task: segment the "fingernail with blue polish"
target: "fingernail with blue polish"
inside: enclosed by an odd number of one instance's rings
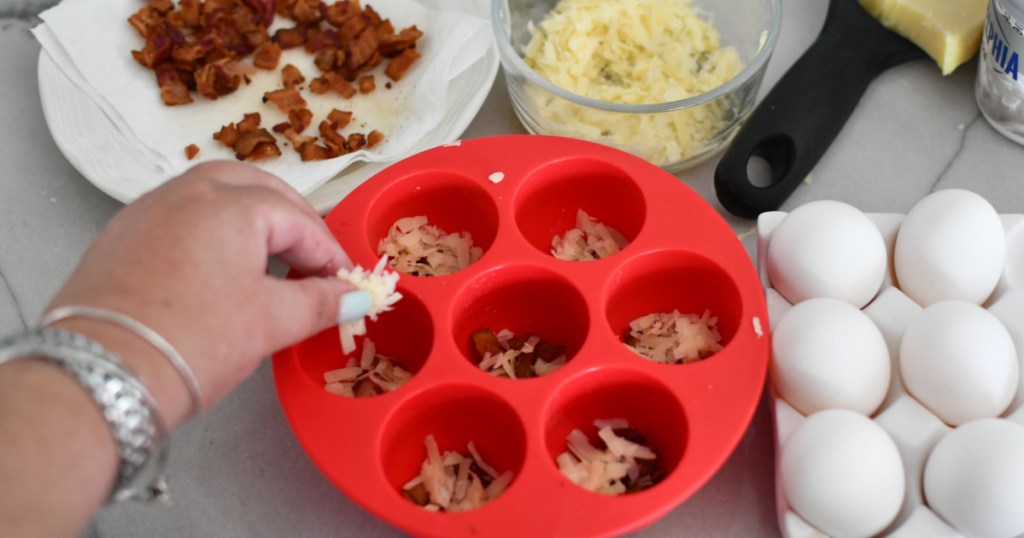
[[[367,290],[355,290],[342,295],[340,300],[338,316],[338,323],[343,324],[359,320],[368,314],[372,305],[372,295]]]

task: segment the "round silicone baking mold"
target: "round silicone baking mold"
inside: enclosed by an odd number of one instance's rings
[[[327,225],[356,263],[368,268],[378,260],[377,244],[397,218],[420,215],[449,232],[468,231],[484,252],[480,260],[453,274],[437,277],[402,276],[398,288],[406,297],[368,328],[367,337],[414,376],[392,393],[354,400],[325,391],[321,374],[345,364],[334,327],[275,355],[273,366],[279,397],[289,422],[308,455],[333,484],[374,515],[417,536],[517,536],[538,532],[548,535],[601,536],[621,534],[652,523],[690,496],[716,472],[736,446],[752,417],[765,382],[769,352],[764,295],[754,266],[735,234],[712,207],[672,174],[622,151],[574,139],[521,135],[475,139],[426,151],[389,167],[351,193],[326,218]],[[650,489],[621,496],[604,496],[579,488],[561,474],[555,461],[573,427],[595,436],[594,419],[625,418],[646,437],[666,477]],[[500,496],[476,510],[454,513],[429,512],[401,497],[401,486],[418,474],[428,433],[434,435],[441,450],[465,451],[471,440],[488,463],[500,472],[511,470],[515,478]],[[626,348],[622,337],[631,320],[644,314],[674,310],[717,316],[724,348],[704,361],[669,366],[647,360]],[[569,362],[560,369],[535,379],[504,379],[481,371],[471,350],[470,333],[481,328],[533,334],[566,347]],[[600,261],[568,262],[551,256],[550,240],[573,227],[578,208],[622,233],[630,243],[621,251]]]

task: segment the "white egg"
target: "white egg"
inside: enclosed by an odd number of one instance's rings
[[[879,407],[887,393],[892,370],[889,353],[883,336],[878,328],[865,313],[844,301],[830,298],[815,298],[797,304],[780,316],[772,335],[772,352],[771,374],[773,384],[783,398],[795,408],[806,415],[826,408],[843,408],[870,415]]]
[[[898,362],[903,380],[909,393],[944,421],[954,426],[979,418],[995,417],[1006,410],[1018,388],[1019,380],[1019,365],[1013,341],[1006,327],[991,313],[977,305],[964,301],[943,301],[927,307],[909,323],[901,339]]]
[[[1005,230],[995,209],[981,196],[967,190],[949,189],[930,194],[917,203],[906,216],[899,229],[894,250],[894,270],[900,289],[923,307],[942,300],[955,299],[981,304],[988,298],[999,281],[1007,251]]]
[[[771,233],[766,254],[766,266],[771,285],[793,304],[813,297],[830,297],[846,301],[859,308],[864,306],[876,295],[882,284],[887,268],[887,251],[881,232],[863,212],[848,204],[825,200],[804,204],[787,215]]]
[[[1024,534],[1024,426],[1002,419],[982,419],[964,424],[944,436],[931,452],[924,470],[924,493],[928,505],[945,520],[967,536],[983,538],[1010,538]]]
[[[780,470],[784,494],[795,512],[816,528],[833,537],[866,537],[874,535],[885,529],[895,518],[903,502],[906,484],[903,463],[895,443],[879,424],[860,414],[840,408],[815,413],[799,424],[782,447]]]

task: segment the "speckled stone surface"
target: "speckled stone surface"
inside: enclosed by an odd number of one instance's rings
[[[265,365],[221,405],[179,431],[173,440],[170,473],[174,503],[170,506],[120,505],[102,511],[86,535],[104,537],[167,536],[267,537],[288,536],[397,536],[402,533],[369,515],[334,488],[317,471],[300,448],[277,403],[269,365]],[[782,209],[789,210],[814,199],[837,199],[870,212],[906,212],[916,201],[935,189],[963,187],[987,197],[999,212],[1024,213],[1024,149],[997,134],[980,115],[973,98],[974,60],[946,77],[927,59],[895,67],[875,81],[825,157]],[[39,46],[28,31],[51,1],[0,1],[0,170],[0,334],[9,334],[34,323],[92,239],[121,205],[92,186],[67,162],[51,139],[40,105],[36,72]],[[774,502],[774,457],[772,424],[766,407],[762,405],[736,451],[707,485],[664,518],[635,535],[646,537],[695,536],[778,536]],[[820,0],[784,0],[783,32],[766,76],[762,95],[813,41],[822,26],[827,2]],[[524,132],[512,111],[500,72],[486,103],[464,138]],[[715,159],[679,177],[719,209],[712,185]],[[754,222],[724,214],[753,256],[755,243]]]

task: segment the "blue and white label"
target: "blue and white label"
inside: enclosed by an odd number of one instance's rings
[[[1015,81],[1019,80],[1020,68],[1020,57],[1024,47],[1024,27],[1008,13],[998,0],[990,1],[984,32],[983,41],[981,47],[981,61],[994,72],[1011,78]]]

